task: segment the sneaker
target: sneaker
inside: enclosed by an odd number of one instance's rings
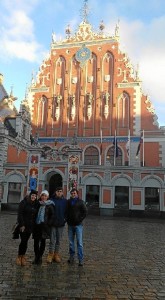
[[[49,253],[47,257],[47,263],[52,263],[53,259],[53,255],[55,255],[53,253]]]
[[[80,260],[78,266],[83,266],[83,262],[81,261]]]
[[[70,264],[73,264],[74,262],[74,257],[70,257],[67,262]]]

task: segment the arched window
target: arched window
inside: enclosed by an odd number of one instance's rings
[[[97,148],[93,146],[88,147],[85,151],[84,158],[84,164],[87,165],[98,165],[99,163],[99,152]]]
[[[121,166],[122,164],[122,152],[120,148],[118,146],[118,156],[114,158],[114,153],[115,147],[113,146],[111,147],[110,147],[107,153],[106,158],[106,164],[109,164],[113,166],[115,165],[116,166]]]

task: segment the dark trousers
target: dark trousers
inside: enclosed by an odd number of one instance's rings
[[[18,251],[18,255],[25,255],[26,251],[27,251],[28,241],[30,237],[31,233],[27,232],[20,232],[20,235],[21,241],[19,245]]]
[[[45,250],[46,243],[46,239],[40,238],[34,238],[34,252],[36,257],[42,257],[43,254]]]

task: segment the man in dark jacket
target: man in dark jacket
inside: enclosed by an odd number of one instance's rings
[[[82,222],[86,216],[87,214],[87,209],[85,204],[84,201],[79,198],[78,194],[78,190],[75,188],[73,188],[70,193],[71,195],[70,199],[67,202],[67,221],[68,227],[69,247],[69,252],[70,256],[67,262],[72,264],[74,262],[75,250],[75,237],[76,235],[77,247],[77,254],[79,262],[79,266],[83,266],[83,260],[84,256],[83,251],[83,226]]]
[[[55,206],[55,211],[53,223],[50,229],[51,230],[50,237],[49,252],[47,258],[47,262],[50,263],[53,261],[59,263],[61,262],[61,258],[59,254],[60,244],[62,238],[64,226],[66,222],[65,218],[66,216],[66,206],[67,200],[64,198],[63,193],[62,187],[57,187],[54,196],[49,200],[52,200]]]

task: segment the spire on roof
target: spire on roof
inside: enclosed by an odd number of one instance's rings
[[[87,23],[88,22],[89,8],[88,4],[88,0],[84,0],[84,4],[81,10],[80,11],[80,15],[82,16],[83,22]]]
[[[119,37],[120,24],[120,20],[118,18],[118,23],[116,24],[115,31],[115,36],[118,37]]]
[[[13,85],[11,86],[10,97],[13,97]]]

